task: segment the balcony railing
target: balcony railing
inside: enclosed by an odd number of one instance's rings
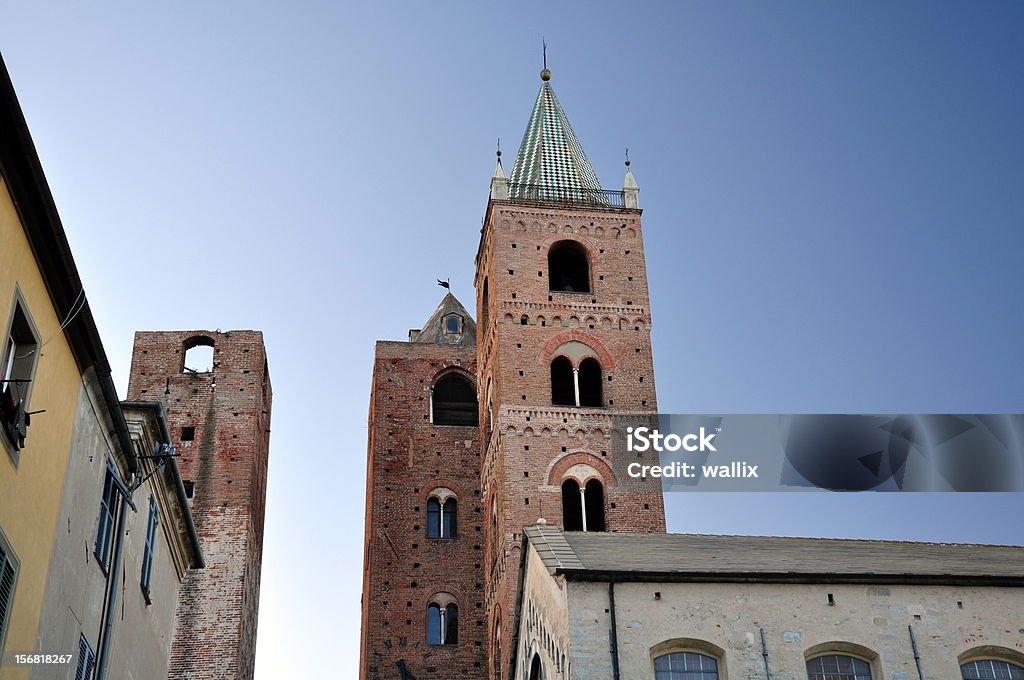
[[[542,203],[565,205],[580,205],[607,208],[625,208],[624,192],[603,189],[563,188],[531,184],[509,183],[508,188],[508,198],[509,202]]]

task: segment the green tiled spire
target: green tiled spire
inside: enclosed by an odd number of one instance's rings
[[[534,185],[553,190],[556,194],[577,192],[581,189],[599,191],[602,187],[550,85],[550,72],[546,68],[541,75],[543,82],[509,178],[512,193],[516,194],[516,185]]]

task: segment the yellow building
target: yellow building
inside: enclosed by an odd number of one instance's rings
[[[0,343],[0,564],[0,675],[4,678],[28,678],[30,667],[16,662],[15,654],[75,654],[77,650],[39,650],[40,622],[64,480],[72,447],[74,424],[86,373],[94,373],[104,402],[112,414],[116,445],[124,451],[133,447],[110,375],[110,369],[71,252],[5,65],[0,59]]]

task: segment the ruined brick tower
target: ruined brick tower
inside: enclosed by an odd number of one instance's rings
[[[510,652],[523,527],[543,520],[571,531],[665,532],[661,485],[624,478],[613,473],[612,420],[656,412],[649,301],[637,185],[628,169],[622,191],[603,189],[550,86],[547,70],[512,171],[506,177],[499,154],[476,259],[477,325],[450,294],[420,331],[412,331],[408,342],[378,342],[370,404],[360,679],[509,678],[515,662]]]
[[[171,650],[169,677],[173,680],[253,678],[261,567],[272,394],[262,333],[255,331],[136,332],[128,394],[129,400],[161,402],[172,442],[179,456],[178,462],[205,558],[206,568],[187,572],[177,607],[176,633]]]
[[[492,679],[512,677],[510,643],[514,621],[522,528],[541,519],[575,531],[665,532],[665,518],[660,485],[613,475],[612,417],[657,411],[650,330],[651,320],[637,185],[628,169],[622,191],[606,191],[599,182],[550,86],[551,71],[544,70],[539,94],[509,177],[498,160],[477,257],[476,285],[478,292],[477,377],[481,398],[482,500],[487,517],[485,581]]]

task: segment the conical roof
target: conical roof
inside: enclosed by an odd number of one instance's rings
[[[447,344],[453,344],[463,346],[475,346],[476,325],[470,314],[454,295],[449,292],[445,295],[440,304],[420,330],[410,334],[411,342]],[[445,319],[450,316],[459,316],[458,323],[451,328],[446,328]]]
[[[509,178],[511,185],[535,185],[561,193],[571,193],[581,189],[599,191],[602,187],[574,132],[570,123],[549,82],[546,78],[542,84]]]

